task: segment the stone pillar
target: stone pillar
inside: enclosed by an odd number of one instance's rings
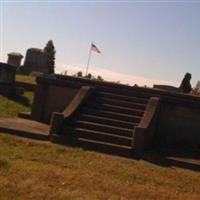
[[[21,63],[21,59],[24,57],[19,53],[11,52],[13,53],[9,53],[8,55],[8,59],[7,64],[17,67],[20,67]]]
[[[41,83],[37,81],[37,85],[35,90],[33,103],[32,108],[31,114],[31,118],[37,121],[45,122],[44,121],[44,113],[46,101],[48,94],[48,85]]]
[[[16,68],[14,66],[4,63],[0,63],[0,84],[13,85],[14,85],[15,79]]]
[[[13,66],[5,63],[1,63],[0,61],[0,93],[3,94],[8,94],[13,92],[15,87],[14,88],[15,80],[16,67]]]

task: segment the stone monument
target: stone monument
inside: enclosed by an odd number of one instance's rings
[[[15,82],[16,68],[15,66],[0,62],[0,94],[5,95],[23,95],[24,91],[24,89],[19,87],[15,87]]]
[[[5,94],[12,93],[14,90],[15,79],[16,67],[5,63],[1,63],[0,61],[0,94]]]
[[[31,48],[27,50],[25,59],[24,64],[24,65],[19,68],[18,71],[19,73],[28,74],[32,73],[33,72],[48,73],[47,62],[47,56],[46,52],[42,49],[35,48]]]
[[[8,54],[8,59],[7,63],[10,65],[17,67],[20,67],[21,63],[21,59],[23,58],[23,55],[19,54],[21,53],[12,52]]]

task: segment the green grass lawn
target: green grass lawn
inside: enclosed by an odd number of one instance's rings
[[[21,75],[17,74],[16,77],[16,81],[28,83],[36,84],[36,82],[35,79],[37,79],[33,76]]]
[[[33,96],[33,92],[25,92],[23,96],[19,97],[21,96],[10,97],[2,96],[0,94],[0,118],[11,117],[16,117],[19,112],[30,112],[31,108],[32,100]]]
[[[32,101],[33,97],[33,92],[27,91],[26,90],[23,96],[20,96],[8,97],[0,95],[0,118],[11,117],[16,117],[19,112],[30,112],[31,108]],[[31,83],[35,84],[35,77],[23,75],[16,75],[16,80],[22,82]]]

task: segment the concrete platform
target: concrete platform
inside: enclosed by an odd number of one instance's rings
[[[36,121],[18,118],[4,118],[0,119],[0,132],[9,133],[23,137],[35,139],[40,140],[49,140],[49,126],[47,125]]]

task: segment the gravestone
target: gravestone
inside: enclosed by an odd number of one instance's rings
[[[13,52],[8,54],[8,59],[7,64],[12,65],[16,67],[20,67],[21,63],[21,59],[24,57],[19,53]]]
[[[25,58],[24,65],[19,68],[18,71],[20,73],[27,74],[31,74],[29,73],[35,72],[48,73],[47,62],[47,56],[46,52],[42,49],[35,48],[31,48],[27,50]]]
[[[15,77],[16,67],[13,66],[5,63],[0,63],[0,84],[5,84],[10,85],[14,84],[15,81]]]
[[[24,92],[22,88],[16,88],[15,86],[15,82],[16,68],[15,66],[0,62],[0,94],[7,95],[20,95]]]
[[[0,63],[0,93],[3,94],[9,93],[13,91],[14,89],[15,79],[16,67],[13,66],[5,63]]]

